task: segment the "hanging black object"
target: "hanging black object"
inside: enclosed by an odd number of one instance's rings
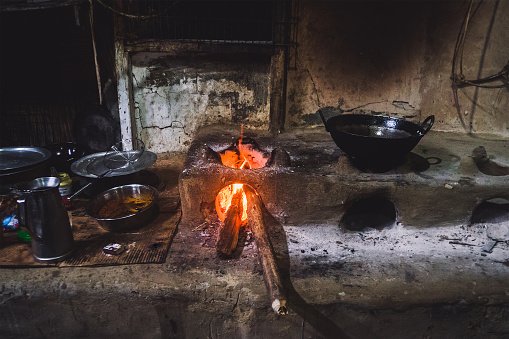
[[[84,149],[87,154],[107,151],[116,141],[117,129],[117,125],[107,109],[102,106],[94,106],[76,118],[74,129],[77,143]]]

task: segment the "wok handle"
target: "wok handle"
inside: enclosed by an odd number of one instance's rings
[[[326,130],[329,131],[327,126],[327,122],[323,114],[321,109],[319,109],[318,112],[324,124]]]
[[[422,122],[421,127],[422,127],[424,131],[422,135],[425,135],[432,127],[434,123],[435,119],[434,115],[430,115]]]

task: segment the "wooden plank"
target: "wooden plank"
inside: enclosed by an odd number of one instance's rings
[[[289,57],[289,49],[291,29],[290,28],[290,17],[292,9],[292,2],[289,0],[275,2],[275,21],[273,26],[274,32],[274,53],[272,57],[270,73],[271,80],[270,97],[270,113],[269,130],[274,135],[278,134],[284,131],[286,119],[286,106],[287,84]]]
[[[270,112],[269,129],[271,133],[278,134],[284,130],[285,118],[285,106],[286,95],[284,92],[284,85],[285,79],[284,64],[286,51],[284,47],[277,47],[271,59],[270,72]]]
[[[124,48],[129,52],[161,52],[168,53],[172,55],[178,55],[183,53],[202,52],[212,53],[217,52],[224,53],[228,52],[233,53],[263,53],[269,55],[272,53],[272,42],[251,42],[253,43],[242,42],[213,40],[207,41],[185,41],[151,40],[139,40],[135,41],[127,41]]]

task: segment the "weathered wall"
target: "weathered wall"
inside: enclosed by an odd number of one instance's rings
[[[381,112],[390,112],[421,120],[432,113],[437,117],[434,129],[509,134],[509,91],[505,89],[462,89],[459,94],[464,128],[454,106],[450,80],[453,51],[459,29],[468,6],[468,1],[359,1],[325,2],[303,1],[299,3],[298,46],[293,56],[289,77],[287,127],[319,124],[314,114],[319,107],[330,106],[348,109],[368,104],[365,109]],[[471,28],[466,40],[464,56],[464,74],[469,79],[496,73],[501,70],[509,58],[509,1],[485,1],[471,21]],[[491,32],[488,36],[489,26],[492,21]]]
[[[347,110],[361,106],[365,110],[394,114],[420,122],[433,113],[436,117],[435,130],[509,135],[509,93],[507,89],[483,89],[468,87],[459,90],[460,115],[455,108],[450,80],[454,45],[469,3],[465,0],[437,1],[402,1],[381,0],[377,1],[298,1],[297,47],[291,49],[287,105],[286,128],[321,125],[315,113],[320,107],[330,106]],[[211,124],[243,124],[252,128],[267,129],[269,121],[269,104],[270,56],[260,51],[259,55],[216,51],[208,53],[187,51],[175,53],[132,53],[136,132],[154,152],[186,151],[197,130]],[[464,51],[464,74],[469,80],[499,72],[506,64],[509,58],[509,1],[484,1],[471,20]]]
[[[145,143],[147,148],[155,152],[178,151],[186,151],[198,128],[208,125],[218,123],[235,124],[243,124],[251,128],[268,128],[269,106],[269,75],[270,57],[266,55],[226,54],[221,55],[207,54],[178,56],[160,53],[135,53],[132,57],[133,92],[134,96],[136,128],[137,134]]]

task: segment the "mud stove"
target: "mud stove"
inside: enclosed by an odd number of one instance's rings
[[[327,134],[316,130],[306,130],[291,132],[274,138],[263,134],[246,132],[246,135],[256,140],[267,159],[266,167],[251,169],[238,169],[225,166],[221,163],[219,154],[235,143],[239,135],[239,128],[226,128],[216,127],[198,135],[191,146],[183,173],[180,177],[180,190],[182,201],[183,221],[192,225],[202,223],[214,209],[216,197],[220,190],[226,186],[237,183],[247,184],[254,188],[262,198],[268,210],[281,224],[298,225],[316,223],[339,222],[348,210],[364,201],[388,200],[394,205],[395,215],[394,221],[409,227],[431,227],[448,225],[469,224],[476,207],[485,201],[495,198],[509,199],[509,183],[506,176],[491,172],[476,156],[480,146],[490,154],[493,167],[509,162],[509,145],[503,140],[479,140],[460,135],[432,132],[408,155],[405,162],[396,168],[383,173],[364,172],[353,166],[346,155],[335,145]],[[363,225],[369,228],[377,225]]]

